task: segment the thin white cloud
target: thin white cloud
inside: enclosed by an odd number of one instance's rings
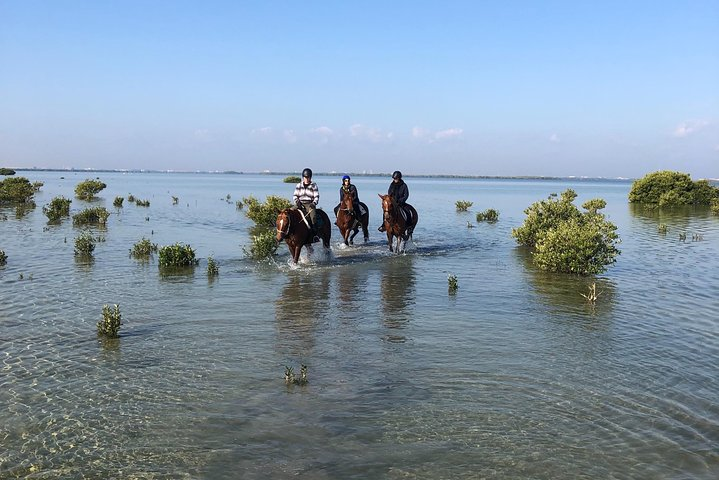
[[[386,133],[379,129],[358,124],[354,124],[349,129],[351,138],[352,137],[368,140],[373,143],[378,143],[390,140],[395,136],[391,131]]]
[[[263,128],[252,129],[251,131],[251,135],[256,136],[267,136],[273,133],[273,131],[272,127],[261,127]]]
[[[420,127],[413,127],[411,133],[413,138],[421,139],[426,138],[431,135],[430,131],[424,128]]]
[[[709,125],[709,122],[705,120],[692,120],[690,121],[683,122],[677,126],[673,132],[673,136],[679,138],[683,138],[688,136],[692,134],[706,126]]]
[[[558,134],[554,133],[550,135],[549,140],[550,142],[555,143],[559,143],[560,141]]]
[[[457,128],[452,128],[438,131],[433,135],[436,140],[445,140],[460,137],[463,133],[463,129]]]
[[[324,126],[314,128],[310,130],[310,133],[315,136],[315,140],[321,145],[327,144],[329,142],[329,138],[333,136],[334,132],[331,128]]]
[[[292,144],[297,142],[298,138],[298,137],[292,129],[287,129],[283,131],[283,136],[286,142]]]

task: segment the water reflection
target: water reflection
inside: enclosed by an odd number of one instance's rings
[[[365,265],[348,265],[341,269],[337,276],[337,298],[343,311],[349,308],[352,308],[367,300],[367,293],[368,271]]]
[[[402,329],[411,318],[416,298],[415,284],[416,280],[412,256],[401,256],[384,262],[381,274],[380,289],[382,304],[383,323],[390,329]],[[388,336],[388,340],[401,342],[406,339],[402,336],[393,336]]]
[[[594,320],[583,325],[587,328],[596,329],[604,324],[593,321],[601,318],[610,319],[615,300],[616,286],[613,281],[607,278],[594,276],[582,276],[570,274],[556,273],[542,271],[534,265],[530,249],[518,247],[514,249],[516,256],[523,266],[526,277],[529,281],[532,292],[537,294],[541,303],[545,305],[554,313],[574,314]],[[596,302],[592,303],[584,296],[589,296],[593,288],[597,295]]]
[[[330,284],[329,270],[314,270],[310,272],[289,272],[287,281],[280,294],[275,301],[275,311],[278,349],[293,357],[300,356],[305,356],[313,349],[315,342],[315,330],[318,323],[327,318],[329,310]]]

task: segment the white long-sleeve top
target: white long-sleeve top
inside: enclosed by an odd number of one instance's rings
[[[299,201],[304,203],[308,202],[312,203],[316,206],[319,202],[320,195],[318,187],[314,181],[307,185],[305,185],[302,181],[296,185],[295,190],[293,196],[293,203],[297,203]]]

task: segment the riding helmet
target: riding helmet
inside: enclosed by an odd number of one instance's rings
[[[402,173],[399,171],[394,171],[392,175],[392,178],[395,179],[401,179],[402,177]]]
[[[312,178],[312,170],[309,168],[305,168],[302,172],[302,176],[308,178]]]
[[[343,183],[344,181],[345,180],[350,180],[350,176],[348,175],[344,175],[342,178]]]

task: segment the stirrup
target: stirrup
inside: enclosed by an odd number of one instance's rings
[[[378,231],[381,232],[385,232],[386,230],[384,226],[385,225],[380,225],[382,226],[378,227]]]

